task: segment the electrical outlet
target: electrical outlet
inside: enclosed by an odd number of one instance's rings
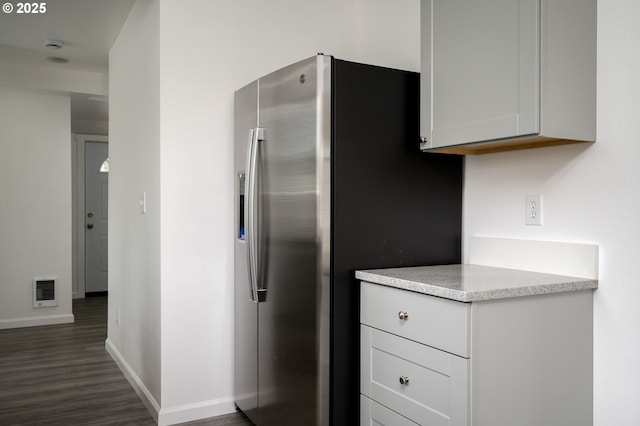
[[[542,226],[542,196],[539,194],[535,194],[531,195],[525,195],[525,225],[531,225]]]

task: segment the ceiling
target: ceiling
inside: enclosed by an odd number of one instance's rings
[[[123,25],[135,0],[51,0],[44,2],[47,11],[37,14],[17,14],[18,1],[3,1],[3,7],[10,3],[13,7],[12,13],[0,12],[0,61],[28,66],[47,67],[56,67],[66,69],[107,72],[109,50]],[[98,97],[72,93],[71,97],[72,119],[108,121],[108,98]],[[53,40],[61,42],[62,47],[58,50],[45,47],[45,40]],[[68,63],[52,63],[46,57],[61,57],[67,59]]]

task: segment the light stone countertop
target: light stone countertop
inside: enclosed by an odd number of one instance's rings
[[[383,285],[463,302],[468,302],[555,293],[591,289],[596,289],[598,285],[598,280],[486,266],[465,264],[447,265],[412,267],[356,271],[356,278],[360,280]]]

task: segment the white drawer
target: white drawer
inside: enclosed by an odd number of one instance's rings
[[[470,314],[470,304],[448,300],[436,297],[370,283],[361,282],[361,323],[458,355],[466,358],[470,356],[469,344]],[[407,314],[403,319],[399,318],[401,312]]]
[[[361,324],[361,393],[394,411],[401,413],[410,420],[422,425],[439,426],[460,426],[468,424],[469,388],[469,360],[458,356],[429,347]]]
[[[362,395],[361,394],[360,411],[360,426],[420,426],[415,423],[394,412]]]

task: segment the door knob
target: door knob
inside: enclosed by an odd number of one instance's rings
[[[91,229],[95,226],[91,223],[88,223],[87,226],[88,229]]]

